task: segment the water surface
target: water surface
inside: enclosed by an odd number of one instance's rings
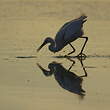
[[[82,110],[98,110],[96,109],[104,110],[104,109],[108,110],[110,105],[110,88],[109,83],[110,73],[110,53],[109,49],[110,45],[109,41],[110,41],[109,33],[110,27],[110,17],[108,13],[110,8],[109,7],[109,1],[97,1],[90,2],[89,0],[83,1],[74,2],[71,0],[63,0],[59,1],[55,0],[51,1],[47,0],[45,1],[31,0],[25,1],[20,2],[19,0],[14,1],[12,0],[8,1],[7,0],[0,2],[1,9],[0,10],[0,72],[0,110],[29,110],[33,109],[38,110],[52,110],[61,109],[65,110],[69,109]],[[38,62],[43,68],[48,69],[48,65],[54,61],[61,64],[67,71],[72,64],[72,62],[62,56],[71,51],[71,48],[68,46],[64,48],[61,52],[54,54],[48,51],[48,46],[44,47],[39,53],[36,53],[36,50],[42,42],[46,36],[54,37],[59,28],[63,23],[80,15],[82,9],[88,16],[88,22],[84,24],[85,36],[89,36],[89,40],[85,49],[84,52],[88,57],[84,60],[83,59],[83,64],[87,73],[88,77],[83,77],[82,87],[85,92],[85,96],[83,98],[79,95],[73,92],[68,91],[59,84],[55,78],[54,74],[48,77],[45,76],[37,65]],[[75,61],[75,65],[71,68],[71,72],[78,76],[84,75],[84,71],[79,60],[73,57],[78,54],[84,41],[80,39],[72,43],[76,48],[76,52],[70,58]],[[61,57],[55,57],[59,55]]]

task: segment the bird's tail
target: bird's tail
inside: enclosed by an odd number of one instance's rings
[[[87,21],[87,16],[84,14],[83,14],[78,18],[83,21],[81,22],[83,23]]]
[[[76,19],[77,20],[81,20],[82,22],[83,23],[87,21],[87,16],[84,14],[81,15],[81,16]]]
[[[87,21],[88,20],[86,19],[81,22],[83,23]]]

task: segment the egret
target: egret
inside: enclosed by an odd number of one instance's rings
[[[69,44],[72,48],[72,51],[66,55],[69,55],[75,52],[75,48],[72,46],[71,42],[75,41],[76,39],[81,38],[85,39],[84,45],[83,45],[81,50],[79,54],[78,53],[78,57],[79,55],[83,55],[83,53],[82,53],[86,44],[88,40],[88,37],[83,36],[84,34],[82,27],[83,29],[83,23],[87,21],[87,16],[85,15],[81,15],[81,16],[75,19],[65,23],[60,29],[57,33],[55,37],[55,39],[50,38],[52,37],[47,37],[42,44],[37,50],[37,52],[40,51],[41,48],[48,43],[50,43],[49,48],[50,51],[56,53],[54,52],[58,52],[62,50],[65,46]]]

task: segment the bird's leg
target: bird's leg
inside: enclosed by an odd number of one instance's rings
[[[79,52],[78,56],[84,56],[82,55],[86,56],[86,55],[82,53],[86,44],[88,40],[88,37],[79,37],[82,38],[86,39],[82,48],[80,54]]]
[[[73,66],[75,63],[74,61],[68,70],[69,72],[70,70]]]
[[[82,67],[85,74],[86,75],[79,76],[82,77],[87,77],[87,73],[85,68],[81,59],[79,59],[80,62]]]
[[[67,56],[75,52],[75,48],[73,47],[71,43],[68,44],[72,47],[73,51],[71,52],[64,56]]]
[[[69,68],[68,71],[70,71],[70,69],[74,66],[75,62],[75,61],[70,58],[67,58],[68,60],[72,62],[72,64]]]

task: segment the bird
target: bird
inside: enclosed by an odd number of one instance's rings
[[[70,92],[74,93],[78,95],[83,96],[85,95],[85,91],[82,89],[82,85],[83,77],[87,77],[87,74],[85,69],[83,68],[85,75],[79,76],[75,74],[76,73],[70,71],[70,69],[74,66],[75,62],[73,59],[72,64],[69,69],[66,69],[62,64],[55,61],[54,61],[50,63],[49,64],[48,66],[49,70],[44,69],[38,62],[37,65],[42,71],[44,75],[48,77],[48,76],[52,76],[53,73],[55,79],[62,88]],[[83,66],[82,63],[81,65]]]
[[[77,18],[65,23],[59,30],[56,34],[55,38],[54,39],[50,37],[45,38],[44,42],[42,44],[37,50],[37,52],[39,52],[43,46],[44,46],[49,43],[50,43],[49,47],[48,47],[51,52],[55,53],[61,51],[66,45],[70,45],[70,46],[72,49],[73,50],[66,55],[64,56],[67,56],[75,52],[75,49],[71,43],[76,40],[76,39],[81,38],[85,39],[85,41],[83,45],[81,50],[77,56],[86,55],[82,53],[84,52],[83,51],[86,44],[88,40],[88,37],[83,36],[84,34],[83,28],[83,24],[87,21],[87,16],[84,14],[81,15],[81,16]]]

